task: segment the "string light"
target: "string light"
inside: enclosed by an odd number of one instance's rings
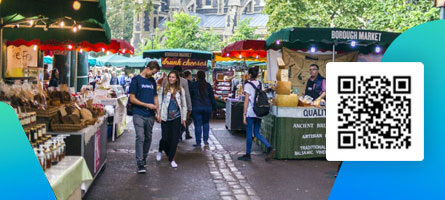
[[[106,49],[102,48],[102,52],[105,52],[105,50]]]
[[[73,47],[70,43],[68,46],[69,51],[70,50],[74,49],[73,48]]]
[[[61,28],[65,28],[64,27],[65,24],[63,20],[62,20],[60,24]]]
[[[78,28],[78,30],[81,30],[82,27],[79,23]]]
[[[310,51],[313,53],[317,52],[316,51],[316,48],[315,47],[311,47]]]
[[[126,51],[126,49],[123,49],[122,52],[124,55]]]
[[[80,47],[80,53],[84,52],[83,51],[82,47],[81,49]]]
[[[352,47],[355,47],[356,45],[356,41],[352,41],[351,44]]]
[[[240,60],[242,57],[241,53],[239,56]]]
[[[381,49],[378,45],[375,49],[376,54],[377,53],[380,53],[381,51]]]
[[[109,55],[111,53],[108,51],[107,50],[106,55]]]
[[[228,53],[226,53],[226,57],[229,57],[231,55]]]
[[[34,51],[36,51],[38,46],[36,45],[33,46]]]
[[[30,26],[34,25],[33,24],[33,20],[30,20]]]
[[[81,6],[80,2],[76,0],[76,1],[73,2],[73,9],[77,11],[78,10],[79,10]]]
[[[256,55],[256,59],[260,58],[258,57],[260,56]]]
[[[280,40],[277,40],[276,43],[276,45],[280,45],[281,41],[280,43]]]
[[[77,27],[74,27],[73,30],[74,33],[77,32]]]

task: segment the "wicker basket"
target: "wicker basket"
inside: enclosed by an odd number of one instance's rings
[[[50,106],[45,110],[40,110],[35,108],[27,107],[21,107],[19,108],[23,111],[33,112],[36,112],[37,117],[49,118],[57,114],[58,111],[61,106]]]
[[[97,118],[93,118],[93,119],[85,121],[84,123],[87,125],[93,125],[99,120]]]
[[[51,124],[51,129],[56,132],[59,131],[78,131],[86,127],[87,126],[83,123],[79,123],[81,124]]]

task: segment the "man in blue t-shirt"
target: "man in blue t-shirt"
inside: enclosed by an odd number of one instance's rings
[[[155,120],[155,113],[158,113],[159,105],[157,95],[157,88],[156,83],[152,76],[160,70],[159,64],[155,61],[150,61],[142,72],[131,81],[129,92],[130,94],[130,101],[133,105],[133,119],[136,135],[136,142],[135,146],[136,154],[136,159],[138,167],[137,173],[142,174],[146,172],[145,168],[147,155],[150,148],[152,135],[152,131]]]

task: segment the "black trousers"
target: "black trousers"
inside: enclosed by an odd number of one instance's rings
[[[179,116],[177,119],[170,121],[162,121],[161,123],[162,135],[159,146],[159,152],[160,152],[164,151],[168,157],[170,162],[174,160],[173,159],[176,153],[176,151],[181,133],[181,119]]]

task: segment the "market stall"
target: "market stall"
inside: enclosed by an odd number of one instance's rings
[[[226,79],[229,84],[221,83],[219,77],[221,73],[215,72],[215,92],[217,96],[219,92],[223,92],[223,100],[226,100],[226,107],[225,112],[226,128],[229,130],[245,130],[245,126],[243,123],[243,104],[244,100],[243,87],[243,83],[245,80],[245,71],[250,66],[257,66],[264,65],[267,61],[267,53],[265,49],[265,40],[241,40],[233,43],[224,48],[222,51],[220,59],[216,59],[216,65],[230,66],[230,69],[222,75],[232,75],[230,78]],[[237,62],[241,63],[241,67],[238,67]],[[227,62],[232,62],[231,65],[227,65]],[[228,91],[222,90],[221,89],[229,89]]]
[[[325,135],[326,111],[327,97],[323,98],[322,81],[326,74],[326,63],[331,62],[337,62],[378,61],[384,51],[399,34],[375,31],[332,28],[287,28],[272,34],[266,41],[266,47],[268,51],[267,80],[275,82],[275,91],[271,113],[263,119],[261,132],[276,149],[275,159],[291,159],[324,158],[326,154]],[[307,94],[319,87],[321,92],[311,96]],[[316,70],[316,75],[311,75],[309,69],[312,64],[318,65],[316,69],[313,65],[311,70]],[[321,79],[318,83],[316,79]]]
[[[106,162],[106,124],[103,119],[107,117],[102,105],[93,105],[89,99],[81,98],[80,94],[76,93],[76,89],[68,86],[76,86],[77,78],[85,83],[88,64],[84,50],[77,45],[82,42],[110,44],[110,33],[105,13],[105,0],[76,2],[83,6],[77,8],[73,7],[73,2],[65,1],[55,1],[48,5],[45,1],[8,1],[2,2],[0,16],[0,45],[9,44],[0,48],[0,64],[3,74],[0,84],[0,100],[9,103],[16,111],[25,133],[58,199],[80,199],[84,193],[79,196],[79,191],[86,189],[79,186],[96,176]],[[58,87],[45,90],[41,83],[44,54],[54,55],[54,67],[59,69],[61,83]],[[47,50],[52,47],[61,49]]]

